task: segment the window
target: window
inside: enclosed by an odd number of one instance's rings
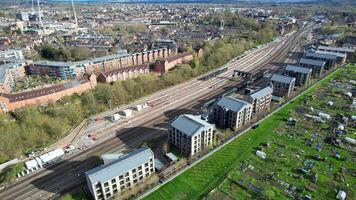
[[[132,173],[135,173],[136,171],[136,169],[134,169],[133,168]]]
[[[135,174],[134,173],[133,178],[136,178],[138,176]]]
[[[143,178],[143,176],[141,176],[140,175],[139,180],[142,180]]]
[[[128,171],[125,175],[125,177],[128,177],[129,176],[129,172]]]
[[[135,179],[134,178],[133,183],[137,183],[137,179]]]
[[[105,192],[109,192],[111,190],[109,188],[105,188]]]
[[[111,182],[112,184],[116,183],[116,179],[112,179]]]
[[[108,187],[109,185],[107,181],[105,184],[104,182],[104,187]]]
[[[142,170],[142,166],[140,166],[139,165],[138,170]]]
[[[148,165],[148,163],[145,163],[145,167],[149,166]]]
[[[113,193],[117,193],[118,191],[118,189],[114,189],[113,192]]]
[[[131,186],[131,183],[127,183],[126,186],[129,187]]]
[[[120,175],[119,178],[119,180],[122,180],[124,178],[123,175]]]
[[[125,189],[125,185],[124,185],[120,187],[120,190],[124,190]]]
[[[121,182],[120,180],[120,185],[123,185],[124,184],[124,180],[122,180]]]
[[[149,173],[145,173],[147,174],[144,176],[149,177]]]
[[[112,195],[109,193],[107,193],[106,196],[108,198]]]
[[[126,178],[126,182],[129,182],[130,180],[130,178]]]
[[[138,171],[140,172],[137,174],[142,175],[142,171]]]

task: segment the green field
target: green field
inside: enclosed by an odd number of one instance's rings
[[[308,120],[298,122],[296,127],[286,126],[286,120],[291,116],[296,117],[297,115],[295,111],[300,105],[305,104],[305,99],[314,98],[313,103],[323,100],[323,96],[314,97],[312,94],[328,86],[328,82],[333,79],[342,75],[351,74],[355,81],[355,66],[351,65],[335,72],[312,87],[297,99],[287,105],[269,118],[260,123],[257,129],[249,131],[245,134],[224,147],[209,157],[160,188],[145,198],[154,200],[159,199],[199,199],[208,196],[208,199],[245,199],[261,197],[268,199],[287,199],[285,188],[280,186],[281,180],[285,183],[293,183],[294,190],[306,187],[311,188],[309,174],[305,175],[301,175],[295,171],[300,167],[303,167],[305,160],[316,151],[314,147],[308,147],[304,145],[304,139],[312,134],[314,129],[320,134],[324,134],[329,129],[328,125],[317,126]],[[352,164],[355,160],[355,155],[350,155],[348,151],[338,150],[342,157],[347,157],[348,161],[341,161],[331,158],[330,153],[330,147],[324,147],[320,155],[330,157],[325,163],[313,161],[314,167],[310,173],[318,173],[318,177],[316,185],[321,185],[313,192],[296,190],[301,194],[310,194],[311,196],[326,197],[320,199],[335,199],[336,190],[342,186],[347,193],[349,198],[355,195],[355,190],[350,188],[355,186],[356,182],[356,178],[344,173],[341,174],[344,183],[340,183],[335,181],[330,181],[333,177],[341,175],[337,173],[341,165],[348,169],[351,174],[355,173],[356,169]],[[264,150],[267,154],[266,160],[259,159],[254,153],[261,144],[268,142],[270,145]],[[248,187],[251,184],[257,188],[262,188],[263,192],[257,195],[244,187]],[[341,108],[337,108],[334,112],[341,112]],[[326,163],[333,165],[332,170]],[[236,184],[237,181],[241,181],[241,185]],[[322,173],[319,170],[327,170]],[[352,187],[347,188],[347,184]]]

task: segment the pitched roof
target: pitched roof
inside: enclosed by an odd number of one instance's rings
[[[102,165],[88,171],[85,174],[91,182],[93,184],[99,182],[103,183],[107,181],[112,179],[117,176],[125,173],[141,165],[142,165],[148,161],[150,157],[154,158],[154,154],[150,148],[142,147],[143,148],[136,149],[114,161],[113,161],[106,165]]]
[[[253,99],[257,99],[261,98],[270,94],[272,94],[273,90],[272,87],[268,86],[266,87],[261,89],[250,94],[249,96],[253,98]]]
[[[250,105],[249,103],[235,98],[230,96],[223,96],[217,103],[217,105],[220,106],[224,107],[229,110],[236,112],[238,112],[246,106]]]
[[[300,59],[299,63],[302,64],[317,66],[323,67],[325,65],[325,61],[313,59],[311,59],[303,57],[303,58]]]
[[[291,71],[300,73],[307,74],[312,72],[312,69],[310,68],[302,67],[295,65],[290,65],[289,63],[286,67],[286,71]]]
[[[197,116],[185,114],[183,115],[181,115],[174,120],[171,124],[171,126],[177,129],[183,133],[188,136],[192,136],[198,133],[207,128],[215,126],[214,125],[209,123],[204,120],[203,120],[198,116]]]
[[[271,79],[272,81],[285,83],[289,84],[294,80],[296,79],[293,77],[282,75],[277,74],[273,74],[272,78]]]

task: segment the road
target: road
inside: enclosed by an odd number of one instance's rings
[[[237,61],[233,61],[228,63],[229,70],[220,76],[207,81],[200,81],[196,79],[165,90],[158,95],[156,94],[149,98],[156,100],[161,100],[160,104],[143,113],[135,116],[127,122],[122,124],[115,124],[109,127],[103,127],[100,124],[92,130],[101,130],[100,140],[91,147],[83,151],[77,153],[59,162],[52,166],[40,170],[13,183],[0,191],[0,199],[49,199],[84,185],[86,181],[82,173],[94,167],[97,159],[95,156],[111,151],[123,151],[137,147],[145,141],[157,138],[163,138],[166,134],[167,123],[179,114],[196,112],[194,108],[199,108],[204,102],[213,98],[223,93],[227,89],[232,88],[237,85],[242,80],[231,81],[227,81],[223,78],[231,77],[234,68],[253,73],[265,68],[266,66],[270,67],[279,68],[275,64],[271,65],[265,65],[269,63],[283,63],[288,55],[290,49],[294,48],[300,37],[305,31],[293,34],[278,41],[271,43],[267,46],[251,53]],[[219,87],[210,87],[214,85]]]

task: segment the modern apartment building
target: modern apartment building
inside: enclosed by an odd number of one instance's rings
[[[320,45],[317,49],[321,51],[331,52],[338,53],[342,53],[347,54],[347,58],[351,58],[353,54],[355,51],[355,49],[343,47],[335,47],[327,46]]]
[[[271,107],[270,106],[272,97],[273,89],[271,86],[266,86],[268,87],[265,87],[253,92],[247,96],[247,101],[251,104],[252,104],[254,113],[259,113],[266,110]]]
[[[296,78],[283,75],[273,74],[272,79],[271,77],[271,82],[273,86],[273,95],[279,97],[286,97],[288,98],[294,89],[295,85]]]
[[[302,67],[294,65],[290,65],[288,64],[285,69],[286,74],[291,77],[295,77],[296,78],[295,85],[297,86],[301,86],[306,85],[310,82],[312,71],[312,69],[304,67]]]
[[[37,61],[39,62],[34,62],[30,69],[31,74],[36,75],[43,76],[47,75],[53,77],[58,77],[63,80],[72,79],[73,79],[77,77],[76,68],[76,64],[75,64],[71,62],[65,62],[45,61]]]
[[[307,58],[304,57],[300,59],[299,64],[302,67],[311,68],[312,70],[312,75],[319,76],[320,76],[322,72],[325,68],[325,66],[326,62],[323,60],[319,60]]]
[[[90,192],[95,200],[102,200],[109,199],[115,195],[129,188],[133,187],[137,184],[143,181],[150,176],[155,173],[154,154],[150,148],[140,148],[120,157],[116,160],[104,165],[99,166],[86,172],[85,173],[88,188]]]
[[[315,53],[324,54],[332,56],[335,56],[336,58],[336,59],[335,63],[340,65],[345,63],[347,58],[348,57],[346,53],[334,52],[324,51],[320,50],[316,50]]]
[[[216,125],[220,128],[230,128],[235,131],[250,122],[252,114],[253,106],[253,105],[247,102],[228,96],[223,96],[217,103],[214,108],[213,113],[213,119]]]
[[[333,68],[336,64],[337,60],[337,56],[333,54],[320,52],[306,52],[305,57],[311,59],[322,60],[326,62],[325,64],[325,68],[328,69]]]
[[[169,143],[176,147],[183,153],[187,155],[193,156],[199,152],[203,149],[211,145],[212,145],[214,135],[215,127],[213,124],[211,124],[204,120],[199,116],[185,114],[178,117],[170,124],[168,138]]]

